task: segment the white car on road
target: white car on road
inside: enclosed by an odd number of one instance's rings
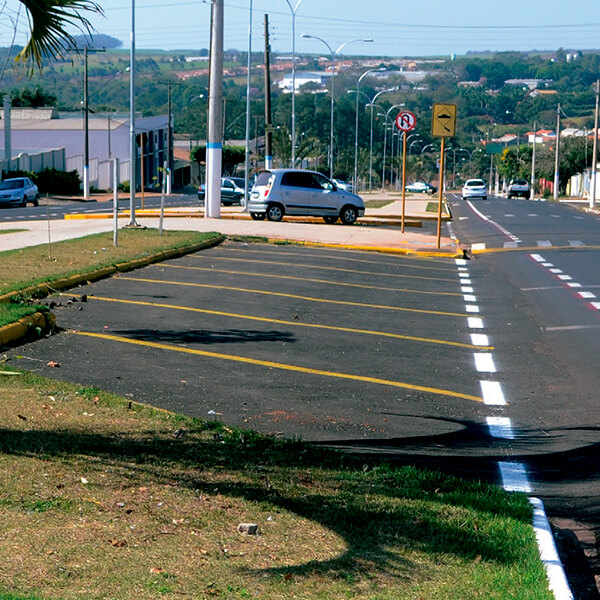
[[[465,183],[462,189],[462,199],[465,200],[469,198],[481,198],[485,200],[487,199],[487,189],[485,181],[481,179],[468,179]]]

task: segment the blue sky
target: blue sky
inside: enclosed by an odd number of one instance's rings
[[[322,37],[334,48],[349,40],[368,37],[374,39],[374,43],[355,43],[346,47],[343,53],[396,56],[414,56],[463,54],[468,51],[499,50],[554,50],[560,47],[581,49],[600,48],[600,2],[596,0],[494,0],[415,0],[408,2],[393,0],[302,0],[296,12],[296,51],[302,52],[326,53],[327,49],[321,42],[300,38],[302,32]],[[209,4],[200,0],[136,0],[136,48],[197,49],[208,47],[210,11]],[[263,14],[269,14],[272,48],[279,52],[291,52],[292,26],[291,12],[286,0],[253,0],[253,51],[263,51]],[[125,48],[129,47],[131,24],[131,0],[98,0],[104,9],[106,18],[92,18],[96,30],[122,40]],[[225,48],[247,49],[250,0],[225,0]],[[6,25],[0,33],[7,46],[9,33]],[[26,24],[21,18],[21,31]],[[298,0],[290,0],[293,7]]]

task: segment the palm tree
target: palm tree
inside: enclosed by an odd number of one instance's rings
[[[92,26],[83,13],[85,11],[98,14],[103,14],[102,7],[92,0],[19,0],[28,11],[30,37],[26,45],[16,58],[32,67],[36,66],[41,69],[44,56],[63,55],[68,49],[72,50],[76,45],[74,38],[66,31],[67,26],[72,25],[86,34],[91,34]]]

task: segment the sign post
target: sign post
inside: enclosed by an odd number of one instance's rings
[[[443,104],[435,103],[432,108],[432,127],[431,132],[433,137],[441,137],[441,148],[439,184],[438,212],[437,233],[437,248],[440,249],[441,239],[441,221],[444,181],[445,163],[445,141],[446,137],[454,137],[456,129],[456,104]]]
[[[396,127],[403,132],[403,148],[402,171],[402,205],[401,228],[401,233],[404,233],[405,227],[405,189],[406,181],[405,183],[406,169],[406,149],[407,133],[412,130],[413,130],[416,124],[416,117],[412,112],[406,111],[402,111],[397,116],[395,120]]]

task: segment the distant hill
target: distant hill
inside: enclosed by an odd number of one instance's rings
[[[82,48],[86,46],[90,47],[99,48],[114,49],[122,47],[122,41],[108,35],[99,33],[88,36],[81,35],[77,36],[73,36],[77,46],[78,47]]]

